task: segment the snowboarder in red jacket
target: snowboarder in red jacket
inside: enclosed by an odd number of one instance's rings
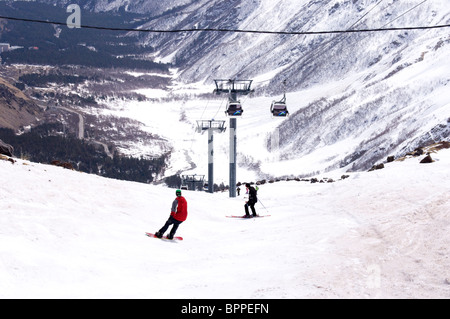
[[[188,212],[187,211],[187,203],[186,199],[181,195],[181,190],[177,189],[176,192],[176,197],[172,204],[170,217],[162,228],[157,232],[155,234],[156,237],[161,238],[168,229],[170,225],[174,225],[172,228],[167,238],[172,240],[180,224],[186,220]]]

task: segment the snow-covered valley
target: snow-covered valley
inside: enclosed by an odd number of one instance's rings
[[[229,78],[252,79],[255,94],[241,98],[245,116],[238,120],[238,163],[255,168],[253,179],[271,177],[311,175],[337,169],[358,171],[367,169],[391,155],[398,157],[422,145],[448,139],[450,106],[448,94],[449,38],[445,30],[404,31],[324,36],[295,36],[199,33],[172,35],[151,34],[142,38],[143,43],[157,45],[156,60],[177,63],[183,66],[174,75],[170,95],[174,100],[167,102],[167,95],[155,90],[149,90],[147,96],[162,100],[151,103],[120,103],[118,114],[137,119],[168,140],[175,149],[172,158],[176,163],[188,153],[191,162],[186,167],[188,173],[206,174],[206,143],[195,134],[196,120],[229,120],[224,114],[227,97],[200,98],[199,94],[215,89],[213,79]],[[195,9],[187,14],[164,16],[146,24],[144,28],[169,27],[187,28],[200,20],[200,27],[235,27],[240,29],[273,30],[317,30],[346,29],[352,21],[352,28],[368,28],[385,25],[431,25],[449,22],[449,13],[445,1],[424,2],[372,1],[364,2],[334,1],[256,1],[251,3],[235,1],[236,9],[227,9],[230,3],[219,7],[208,1],[191,2],[188,7]],[[281,98],[287,89],[287,105],[291,116],[286,120],[272,119],[269,112],[270,103]],[[228,133],[215,136],[215,152],[220,167],[225,167],[228,148]],[[219,181],[227,183],[227,175],[221,170],[217,174]],[[184,119],[174,128],[170,123],[178,119]],[[183,134],[183,143],[178,139]],[[197,169],[189,172],[194,165]]]
[[[68,118],[60,111],[68,107],[88,118],[85,129],[89,138],[125,155],[152,157],[170,153],[167,169],[160,178],[180,173],[205,175],[207,171],[207,136],[196,133],[197,120],[228,120],[224,113],[228,97],[212,95],[215,79],[251,79],[255,93],[240,98],[244,109],[244,116],[238,120],[237,134],[238,174],[237,180],[241,182],[266,178],[309,176],[334,170],[355,171],[365,170],[389,156],[398,157],[421,146],[448,139],[450,133],[448,85],[449,55],[449,38],[445,28],[322,35],[289,35],[206,32],[183,32],[170,34],[129,32],[119,35],[139,50],[138,61],[172,63],[158,70],[89,68],[69,66],[60,67],[12,66],[8,76],[17,80],[25,73],[59,75],[60,80],[78,74],[87,80],[63,85],[48,83],[31,94],[40,97],[39,102],[60,112],[50,116]],[[166,12],[161,4],[121,1],[88,1],[83,6],[84,10],[114,12],[121,8],[126,11],[152,14],[140,27],[144,29],[235,28],[241,30],[311,31],[379,28],[389,26],[430,26],[448,23],[450,14],[445,0],[416,2],[412,1],[275,1],[257,0],[249,2],[238,0],[227,2],[176,0],[165,3]],[[228,166],[229,148],[229,131],[215,136],[215,181],[228,185],[228,173],[221,168]],[[271,102],[282,97],[287,90],[287,106],[291,116],[286,119],[272,119],[269,110]],[[91,40],[77,45],[102,48],[103,43]],[[74,37],[66,29],[60,29],[60,36]],[[58,4],[65,1],[50,0],[42,2]]]

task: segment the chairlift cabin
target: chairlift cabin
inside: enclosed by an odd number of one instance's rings
[[[286,103],[286,96],[284,96],[282,100],[278,101],[273,101],[271,105],[270,112],[271,112],[273,117],[287,117],[289,114]]]
[[[273,102],[271,106],[271,112],[274,118],[275,117],[285,117],[289,115],[286,104],[284,103],[277,102]]]
[[[242,106],[240,102],[238,101],[229,101],[227,105],[227,109],[225,112],[226,115],[234,117],[238,117],[242,116],[243,112]]]

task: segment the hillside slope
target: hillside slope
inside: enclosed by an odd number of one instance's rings
[[[152,47],[146,58],[171,63],[177,68],[170,74],[173,86],[162,89],[127,86],[130,77],[121,79],[111,87],[145,95],[146,99],[119,101],[97,97],[91,113],[113,114],[117,117],[129,117],[143,124],[142,130],[167,140],[166,149],[174,145],[168,174],[186,172],[194,167],[199,169],[191,173],[207,173],[202,137],[194,134],[197,120],[228,120],[223,114],[226,97],[211,98],[203,93],[214,90],[213,78],[253,78],[254,95],[243,98],[244,115],[238,122],[239,145],[237,150],[239,165],[256,167],[257,178],[288,176],[305,176],[337,169],[348,171],[365,170],[388,156],[400,156],[420,146],[450,138],[448,80],[450,38],[446,28],[439,29],[316,35],[284,35],[225,32],[129,33],[126,43],[137,41],[144,47]],[[430,26],[450,23],[450,13],[447,0],[411,2],[378,0],[360,1],[338,0],[310,1],[235,0],[231,1],[198,1],[176,0],[159,4],[146,1],[88,1],[81,2],[84,10],[127,10],[135,12],[156,12],[141,28],[169,30],[198,28],[283,31],[311,31],[361,29],[410,26]],[[120,145],[120,151],[125,154],[153,156],[152,146],[143,139],[133,136]],[[282,98],[283,89],[287,89],[287,103],[291,116],[287,119],[272,119],[269,112],[271,100]],[[227,156],[228,140],[218,138],[217,156]],[[98,85],[88,83],[79,91],[94,96],[98,93]],[[135,73],[137,82],[147,83],[150,73]],[[190,87],[202,87],[199,91],[185,89]],[[50,2],[67,4],[66,0]]]
[[[13,86],[6,81],[0,78],[0,127],[10,128],[16,130],[24,126],[34,123],[42,117],[43,111],[36,103],[26,96],[18,89]]]
[[[184,191],[189,207],[189,217],[176,233],[186,238],[181,242],[166,242],[146,237],[143,232],[158,230],[168,217],[174,194],[172,189],[108,179],[55,167],[17,160],[15,164],[0,159],[0,171],[4,182],[0,187],[0,298],[337,298],[450,298],[450,264],[448,259],[450,243],[450,184],[450,149],[432,155],[434,163],[420,165],[418,157],[392,163],[381,171],[351,174],[350,178],[333,183],[282,182],[261,186],[258,194],[262,205],[256,205],[259,213],[270,213],[271,217],[249,220],[226,219],[224,215],[244,213],[242,198],[231,199],[224,193],[212,194]]]
[[[271,167],[289,167],[282,173],[287,176],[297,174],[289,171],[292,162],[298,167],[310,166],[311,161],[317,162],[313,170],[302,170],[301,174],[311,174],[341,168],[354,171],[365,170],[390,155],[400,156],[422,145],[448,139],[450,135],[449,122],[450,102],[446,93],[448,89],[449,50],[450,40],[446,29],[355,33],[323,35],[290,35],[248,34],[228,32],[201,32],[168,34],[150,33],[139,36],[142,43],[154,46],[157,51],[155,58],[165,62],[172,62],[180,69],[176,81],[188,84],[197,83],[213,88],[213,79],[245,78],[252,79],[256,98],[244,99],[245,118],[240,121],[257,130],[264,130],[269,119],[268,112],[271,100],[281,98],[283,90],[287,90],[287,103],[291,116],[278,126],[272,126],[266,142],[256,141],[255,136],[245,137],[259,144],[261,151],[255,154],[239,147],[244,156],[263,158],[263,174],[273,174]],[[447,2],[442,0],[415,3],[395,1],[244,1],[237,0],[227,2],[195,1],[178,10],[167,12],[142,26],[148,29],[182,29],[199,28],[282,31],[309,31],[363,29],[410,26],[430,26],[450,23],[450,13]],[[250,108],[258,108],[251,115]]]

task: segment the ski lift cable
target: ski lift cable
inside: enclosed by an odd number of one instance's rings
[[[379,0],[376,4],[365,13],[348,27],[347,29],[350,33],[351,32],[353,27],[354,27],[370,14],[373,10],[377,8],[384,0]],[[287,79],[284,79],[283,83],[284,89],[284,95],[282,100],[285,104],[286,102],[286,83]],[[341,37],[336,37],[338,38],[328,40],[324,45],[327,45],[332,42],[337,41],[335,40],[341,41]],[[326,5],[327,4],[323,5],[320,8],[314,12],[314,15]],[[358,30],[354,30],[352,31],[356,31]],[[428,1],[426,0],[423,2]],[[410,9],[408,12],[411,11]]]
[[[301,29],[302,30],[303,30],[305,26],[309,24],[313,20],[317,13],[321,11],[324,7],[328,5],[328,2],[326,2],[322,4],[321,3],[320,7],[315,10],[310,16],[306,23],[304,23]],[[270,78],[269,80],[265,80],[257,82],[254,82],[255,85],[260,83],[269,82],[272,80]],[[271,52],[271,50],[265,52],[264,55],[264,56],[268,56]],[[252,64],[252,63],[256,61],[253,61],[245,67],[244,66],[244,72],[245,68]]]
[[[218,109],[217,110],[213,118],[216,118],[218,114],[222,108],[223,102],[226,100],[224,99],[228,99],[228,97],[222,99]]]
[[[354,27],[366,17],[385,0],[380,0],[371,8],[357,20],[348,27],[346,31],[341,33],[356,32],[364,32],[366,31],[361,29],[359,30],[353,30],[352,28]],[[390,24],[394,21],[405,15],[422,4],[428,0],[425,0],[420,3],[407,11],[388,23],[383,26],[382,28]],[[331,39],[324,43],[323,45],[328,45],[328,44],[337,40],[340,41],[340,37],[332,39]],[[326,5],[327,4],[325,4],[315,11],[314,14],[315,14]],[[261,81],[255,83],[260,83],[269,82],[272,80],[271,79],[269,80]],[[380,31],[384,29],[379,28],[381,29],[365,29],[368,30],[375,30]],[[312,31],[304,31],[307,32],[314,32]],[[426,28],[430,28],[432,27],[428,27]]]
[[[404,16],[405,15],[418,7],[424,3],[428,1],[429,0],[425,0],[420,3],[416,5],[399,16],[382,26],[381,28],[383,28]]]
[[[384,0],[381,0],[377,3],[369,10],[360,18],[349,27],[348,29],[351,29],[356,25],[363,19],[373,11],[377,6],[381,4]]]
[[[85,25],[80,25],[80,28],[102,30],[116,31],[133,32],[156,33],[182,33],[205,32],[241,33],[258,34],[285,35],[316,35],[337,34],[356,33],[379,32],[400,31],[423,30],[438,29],[449,28],[450,24],[441,24],[443,25],[420,26],[392,27],[371,28],[361,29],[332,30],[314,31],[278,31],[262,30],[213,28],[198,28],[176,29],[163,30],[157,29],[140,29],[130,28],[108,27]],[[49,21],[45,20],[29,19],[4,16],[0,16],[0,19],[27,22],[40,23],[67,26],[66,22]],[[415,7],[408,11],[408,12],[414,9]],[[416,6],[416,7],[423,3],[423,2]],[[394,20],[389,23],[390,25]]]
[[[193,150],[193,146],[195,141],[195,137],[196,133],[195,135],[196,130],[195,129],[192,133],[191,144],[189,149]],[[210,100],[208,99],[205,107],[200,118],[200,120],[203,120],[203,117],[206,110],[209,104]]]
[[[200,118],[202,121],[203,119],[203,117],[205,112],[208,107],[210,100],[208,99],[205,107]]]
[[[210,100],[208,99],[204,109],[200,118],[200,120],[203,120],[203,117],[206,110],[209,104]],[[195,135],[195,129],[193,133],[192,132],[191,144],[190,149],[194,148],[193,147]]]

